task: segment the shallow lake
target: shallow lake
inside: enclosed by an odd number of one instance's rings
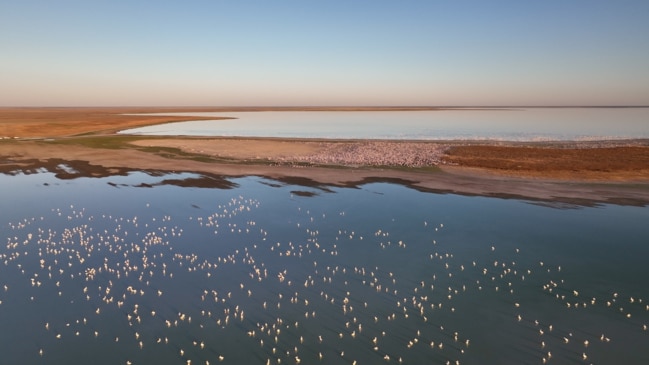
[[[163,124],[126,130],[121,132],[125,134],[156,135],[223,136],[297,138],[428,140],[496,140],[519,141],[588,140],[649,138],[649,108],[533,108],[529,109],[462,109],[429,111],[273,111],[251,112],[195,113],[157,113],[156,115],[215,117],[230,117],[235,119],[208,121],[192,121]]]
[[[0,175],[1,196],[0,227],[0,355],[3,363],[60,364],[82,363],[103,364],[244,364],[308,364],[447,363],[474,364],[541,363],[545,357],[551,363],[645,364],[649,362],[649,285],[649,207],[613,205],[561,206],[540,202],[421,192],[402,185],[381,182],[346,188],[251,177],[229,179],[185,173],[136,172],[98,178],[68,176],[64,180],[45,170],[30,174]]]

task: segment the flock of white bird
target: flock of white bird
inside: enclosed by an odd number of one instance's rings
[[[562,278],[567,269],[526,256],[524,247],[501,249],[498,243],[488,242],[468,260],[466,253],[454,252],[459,243],[445,241],[443,232],[451,228],[421,220],[418,234],[404,234],[393,226],[368,230],[343,211],[313,212],[298,206],[291,216],[257,216],[261,201],[237,197],[196,210],[203,215],[176,217],[170,214],[155,214],[154,204],[136,208],[143,216],[122,217],[91,213],[73,206],[52,210],[49,215],[2,224],[3,245],[0,251],[0,323],[17,323],[16,344],[1,343],[2,352],[18,358],[34,357],[43,363],[73,363],[84,356],[121,364],[214,364],[218,363],[253,364],[390,364],[468,364],[483,358],[522,358],[521,363],[594,363],[618,341],[628,341],[620,332],[648,341],[649,300],[620,293],[600,293],[594,288],[578,288]],[[616,323],[611,330],[599,321]],[[493,348],[494,342],[502,342],[502,348]]]

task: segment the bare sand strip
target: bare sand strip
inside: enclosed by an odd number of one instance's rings
[[[649,205],[649,140],[543,144],[472,142],[370,141],[243,138],[159,138],[114,135],[115,131],[135,126],[167,122],[184,118],[127,116],[122,113],[173,111],[178,109],[99,108],[13,109],[0,109],[0,134],[11,135],[11,139],[0,140],[0,172],[35,171],[39,168],[54,169],[62,160],[89,176],[105,176],[110,173],[140,170],[173,171],[189,171],[218,176],[233,177],[255,175],[311,186],[353,186],[374,181],[398,182],[416,189],[445,193],[522,198],[539,201],[584,204],[608,203],[638,205]]]

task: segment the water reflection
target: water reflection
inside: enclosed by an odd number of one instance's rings
[[[131,172],[124,175],[64,180],[43,172],[30,175],[0,176],[3,185],[17,178],[24,187],[3,198],[18,209],[0,212],[4,245],[0,249],[0,325],[13,331],[0,331],[0,346],[4,363],[74,363],[117,364],[314,363],[340,364],[389,363],[539,363],[543,362],[646,363],[649,357],[643,346],[649,334],[649,292],[645,286],[649,208],[616,206],[557,210],[520,201],[422,192],[395,183],[369,182],[351,188],[307,186],[308,181],[279,181],[256,177],[228,179],[227,189],[204,189],[206,185],[223,186],[219,181],[202,175]]]
[[[119,132],[125,134],[154,135],[226,136],[298,138],[379,139],[404,140],[494,140],[517,141],[580,140],[599,140],[649,138],[646,122],[649,115],[649,108],[540,108],[506,109],[501,108],[391,111],[275,111],[200,113],[153,113],[149,115],[195,116],[206,117],[227,117],[236,119],[178,122],[131,129]]]
[[[124,167],[105,167],[101,165],[93,165],[86,161],[53,159],[41,160],[22,160],[18,163],[5,163],[0,166],[0,174],[11,176],[36,175],[47,176],[47,172],[53,173],[56,179],[52,184],[58,184],[62,181],[78,179],[113,177],[106,183],[115,188],[134,186],[144,188],[166,185],[193,188],[233,189],[238,187],[232,176],[206,173],[180,172],[172,172],[160,170],[142,170]],[[545,199],[529,197],[513,193],[493,193],[485,192],[478,194],[462,191],[444,189],[428,188],[417,185],[419,181],[388,177],[366,177],[337,184],[323,183],[306,177],[292,176],[282,176],[263,179],[261,183],[271,187],[279,187],[287,185],[293,185],[301,187],[294,194],[304,196],[316,196],[322,193],[332,193],[336,187],[343,187],[357,189],[372,183],[391,183],[411,188],[423,193],[444,194],[459,194],[467,196],[488,196],[503,199],[526,200],[533,204],[562,209],[572,209],[582,207],[592,207],[605,204],[636,206],[646,206],[649,202],[644,198],[627,194],[601,194],[597,197],[585,198],[566,196],[557,196]],[[13,189],[25,189],[19,178],[6,180],[7,189],[13,185]],[[45,178],[42,184],[46,186],[50,184],[49,178]],[[597,185],[591,183],[589,189],[597,189]],[[126,177],[126,179],[115,179],[115,177]],[[141,181],[134,182],[138,176]]]

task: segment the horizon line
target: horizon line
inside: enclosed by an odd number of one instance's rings
[[[337,109],[341,110],[358,109],[374,110],[385,109],[435,110],[436,109],[501,109],[524,108],[553,108],[557,109],[564,108],[649,108],[649,104],[643,105],[582,105],[576,104],[574,105],[383,105],[379,106],[371,105],[311,105],[307,106],[299,105],[277,105],[273,106],[265,105],[223,105],[219,106],[199,105],[168,105],[164,106],[156,105],[102,105],[86,106],[64,105],[0,105],[0,108],[13,109],[28,108],[53,109],[60,108],[70,109],[75,108],[79,109],[120,108],[175,109],[267,109],[313,109],[332,110]]]

